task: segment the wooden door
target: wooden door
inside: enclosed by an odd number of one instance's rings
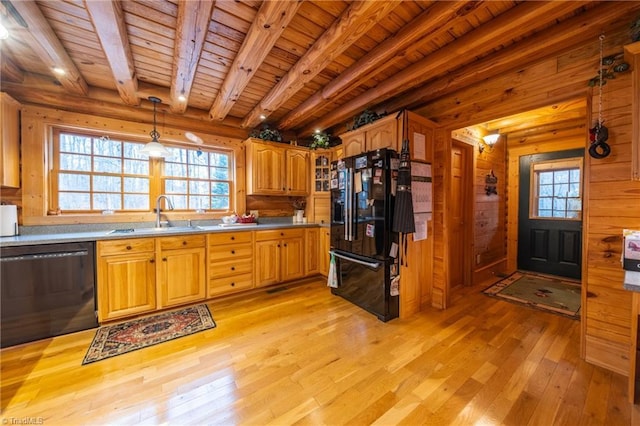
[[[470,178],[470,146],[454,140],[451,155],[451,196],[449,246],[449,278],[450,288],[462,285],[470,285],[470,265],[469,258],[473,242],[469,230],[471,222],[470,218],[472,205]]]
[[[97,278],[98,286],[98,318],[100,322],[134,315],[152,311],[156,309],[156,291],[155,256],[153,252],[143,252],[141,253],[128,253],[110,256],[102,256],[98,258]]]
[[[308,188],[309,172],[309,154],[307,150],[290,150],[292,149],[286,151],[286,191],[289,195],[306,196],[309,192]]]
[[[518,229],[518,269],[526,270],[577,279],[581,279],[582,203],[582,163],[584,155],[584,149],[571,150],[529,155],[520,157],[520,183]]]
[[[204,300],[206,292],[205,261],[205,248],[191,248],[162,251],[161,274],[161,307],[173,306],[201,300]]]
[[[265,241],[256,241],[255,246],[255,261],[256,273],[255,277],[256,287],[269,285],[280,282],[280,240],[267,240]]]
[[[282,240],[280,250],[281,248],[281,260],[280,264],[281,268],[281,281],[287,281],[303,277],[304,275],[305,254],[304,247],[304,237],[291,237]]]

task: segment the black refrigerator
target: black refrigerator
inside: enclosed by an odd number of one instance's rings
[[[331,252],[335,259],[338,282],[337,287],[331,290],[333,294],[340,296],[375,315],[382,321],[388,321],[399,316],[399,296],[391,294],[391,281],[398,273],[398,234],[392,231],[395,190],[399,162],[397,152],[390,149],[381,149],[346,158],[331,164]]]

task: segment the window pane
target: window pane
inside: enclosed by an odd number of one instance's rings
[[[574,169],[570,170],[570,182],[580,182],[580,170],[578,169]]]
[[[123,142],[124,158],[137,159],[141,159],[148,163],[148,156],[144,155],[139,152],[144,146],[144,144],[139,143]]]
[[[122,173],[122,161],[120,158],[98,157],[94,157],[94,172],[113,173]]]
[[[63,191],[65,190],[88,191],[90,190],[90,176],[87,174],[72,174],[60,173],[58,181],[59,190]]]
[[[149,210],[149,199],[148,195],[144,195],[124,194],[124,209],[129,210]]]
[[[121,202],[121,198],[120,194],[104,193],[94,193],[93,198],[93,210],[122,210]]]
[[[66,134],[62,134],[60,137],[60,145],[59,149],[61,152],[65,152],[87,154],[91,154],[91,138],[82,136]]]
[[[550,210],[541,210],[538,212],[538,216],[541,217],[552,217],[552,211]]]
[[[569,173],[566,169],[561,171],[556,171],[554,177],[554,182],[557,183],[568,183],[569,177]]]
[[[577,211],[581,211],[581,200],[579,199],[573,198],[569,198],[567,201],[567,210]]]
[[[229,180],[229,169],[215,168],[211,168],[211,179]]]
[[[70,154],[60,153],[60,170],[85,171],[91,171],[91,156]]]
[[[191,209],[210,209],[209,197],[207,196],[190,196],[189,199],[189,204]]]
[[[539,180],[540,184],[544,185],[545,184],[552,184],[553,182],[553,172],[540,172],[539,175]]]
[[[130,160],[124,160],[124,168],[123,172],[127,174],[142,175],[149,175],[149,164],[148,160],[146,161]]]
[[[170,163],[166,163],[165,166],[165,170],[164,172],[165,176],[183,177],[187,177],[187,166],[183,164]]]
[[[124,182],[124,192],[133,193],[144,193],[148,194],[149,190],[149,178],[135,178],[125,177]]]
[[[210,164],[211,166],[215,166],[223,168],[229,168],[229,156],[225,154],[217,153],[210,153]]]
[[[552,198],[540,198],[539,201],[539,209],[544,210],[548,210],[552,209]]]
[[[173,203],[175,209],[180,209],[184,210],[188,208],[187,203],[187,196],[185,195],[180,196],[176,195],[177,196],[171,196],[171,199]]]
[[[188,162],[192,164],[204,165],[208,165],[208,157],[203,152],[199,150],[197,151],[189,150],[188,153]]]
[[[172,162],[181,163],[186,163],[187,161],[187,150],[178,148],[167,147],[167,149],[170,153],[171,157],[170,157]]]
[[[539,190],[539,196],[544,197],[549,197],[553,195],[553,185],[540,185]]]
[[[564,212],[566,209],[566,199],[564,198],[554,198],[553,205],[553,207],[554,211],[558,211],[562,213],[562,216],[564,216]]]
[[[165,182],[165,192],[171,194],[187,194],[187,180],[179,180],[167,179]]]
[[[58,207],[62,210],[88,210],[91,208],[89,194],[87,193],[77,193],[59,192],[58,201]]]
[[[204,166],[190,165],[189,168],[189,177],[193,178],[204,179],[209,179],[208,167]]]
[[[102,155],[112,157],[122,157],[122,146],[120,141],[113,141],[109,139],[105,138],[101,138],[97,139],[94,139],[94,155]]]
[[[571,183],[570,185],[569,183],[569,188],[568,197],[579,197],[580,195],[580,184],[578,183]]]
[[[192,194],[208,194],[209,192],[209,182],[207,181],[190,181],[189,184],[189,193]]]
[[[109,176],[97,175],[93,177],[93,191],[110,192],[121,192],[121,177]]]
[[[229,189],[230,185],[228,183],[216,182],[211,184],[211,193],[217,195],[228,195],[229,193]]]
[[[217,209],[228,210],[229,208],[229,199],[225,197],[212,197],[212,204],[211,208],[213,209]]]
[[[557,197],[566,197],[568,193],[568,184],[558,184],[554,186],[554,196]]]

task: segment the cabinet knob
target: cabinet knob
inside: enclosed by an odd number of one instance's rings
[[[284,232],[281,232],[280,235],[283,236],[284,236]]]
[[[284,247],[287,247],[287,244],[285,242]]]
[[[235,254],[235,250],[231,250],[231,254]]]
[[[154,260],[153,258],[148,261],[151,263],[155,263],[155,258]]]
[[[277,246],[279,249],[280,245],[280,244],[278,244]]]
[[[133,247],[129,245],[127,246],[126,247],[127,250],[131,250],[132,248]]]
[[[233,288],[235,285],[235,283],[233,282],[230,284]]]
[[[182,244],[184,246],[188,245],[187,244],[187,241],[183,241]]]
[[[232,235],[231,240],[235,240],[235,237],[233,236]]]
[[[235,271],[235,267],[232,266],[231,269],[233,271]]]
[[[165,258],[162,258],[162,261],[166,262],[167,260],[166,256]]]

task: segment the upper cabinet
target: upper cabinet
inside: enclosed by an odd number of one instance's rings
[[[402,128],[400,120],[403,114],[393,113],[385,117],[352,131],[339,135],[342,141],[343,151],[343,157],[347,157],[360,154],[360,153],[383,148],[391,148],[398,151],[401,148]]]
[[[0,121],[1,125],[0,136],[0,186],[11,188],[20,188],[20,111],[21,105],[11,97],[5,93],[0,93]]]
[[[309,194],[308,175],[309,152],[305,149],[276,143],[266,142],[258,139],[250,138],[246,142],[247,195],[280,195],[305,196]]]

